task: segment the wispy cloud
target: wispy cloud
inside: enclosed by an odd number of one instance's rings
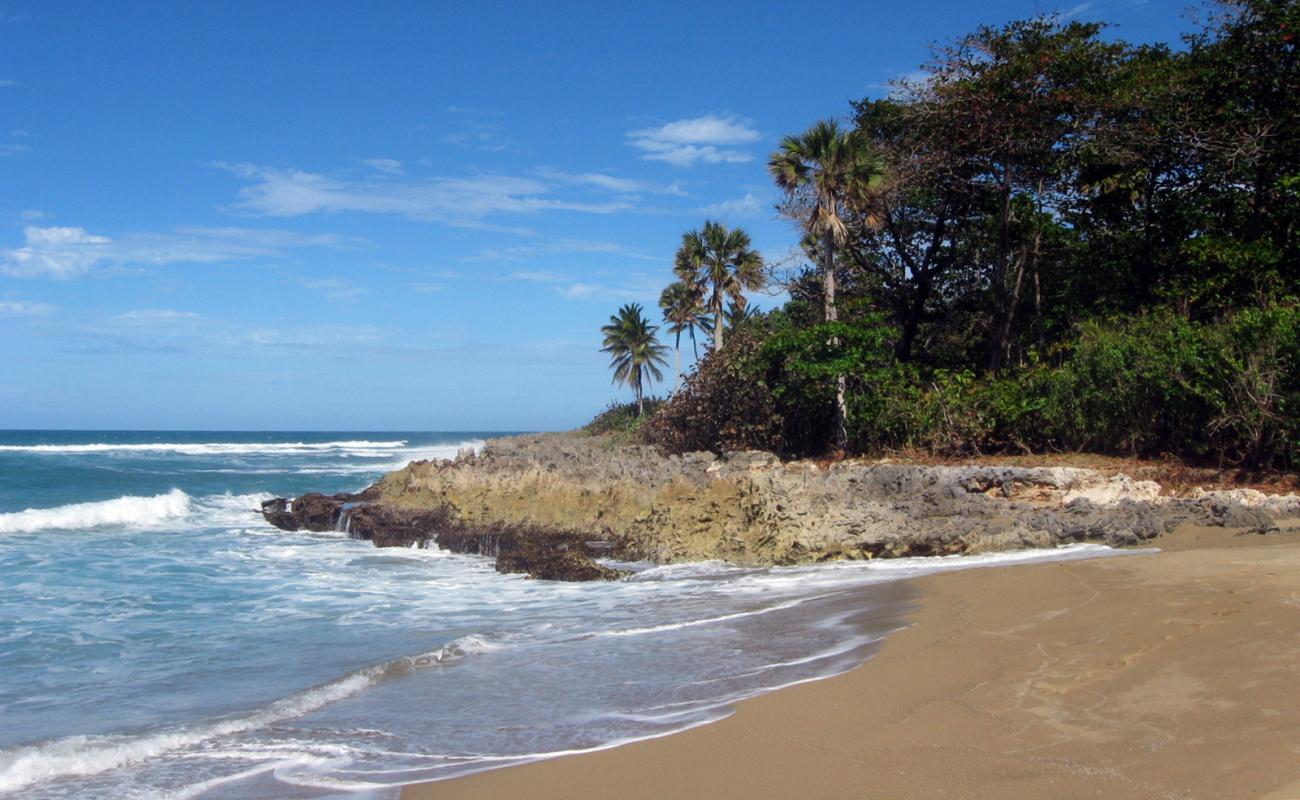
[[[296,354],[306,351],[322,351],[331,354],[384,347],[389,338],[387,331],[374,326],[327,324],[295,326],[275,325],[249,328],[246,324],[214,319],[192,312],[173,309],[136,309],[87,323],[76,332],[83,348],[93,352],[130,351],[264,355]]]
[[[47,315],[55,311],[55,306],[47,304],[28,301],[0,301],[0,318],[13,317],[34,317]]]
[[[25,278],[43,277],[61,279],[80,277],[102,266],[155,266],[179,263],[216,263],[279,255],[298,248],[343,246],[345,241],[334,235],[308,235],[285,230],[224,227],[181,226],[165,233],[127,233],[116,239],[92,233],[81,227],[47,227],[29,226],[24,229],[24,244],[18,248],[0,249],[0,271],[12,277]]]
[[[484,248],[460,260],[467,262],[493,262],[500,263],[532,260],[540,256],[563,254],[601,254],[645,261],[663,261],[662,257],[649,254],[618,242],[603,240],[590,240],[562,237],[554,239],[531,242],[527,244],[504,247]]]
[[[688,167],[700,162],[709,163],[739,163],[753,160],[752,154],[737,147],[757,141],[762,137],[749,121],[733,116],[704,115],[699,117],[681,119],[653,128],[643,129],[627,132],[630,145],[641,151],[643,159],[664,161],[675,166]]]
[[[711,204],[694,210],[698,213],[711,218],[732,219],[760,217],[766,209],[765,204],[753,192],[747,192],[743,197]]]
[[[404,167],[401,161],[389,158],[371,158],[369,159],[363,159],[362,163],[374,170],[374,171],[389,175],[400,176],[404,174]]]
[[[19,81],[10,79],[0,79],[0,88],[16,88],[22,85]]]
[[[237,208],[246,212],[275,217],[289,217],[320,213],[358,212],[396,215],[419,221],[434,221],[462,227],[490,227],[489,219],[501,215],[530,215],[550,211],[567,211],[605,215],[634,208],[625,200],[591,202],[555,196],[557,187],[535,178],[500,175],[482,175],[461,177],[401,178],[389,176],[374,176],[358,179],[248,164],[218,164],[249,184],[240,190]]]
[[[336,278],[324,278],[326,279],[305,280],[299,282],[303,287],[315,291],[321,291],[327,299],[337,302],[352,303],[356,302],[369,291],[365,288]]]
[[[30,151],[30,146],[22,143],[0,143],[0,157],[13,157]]]
[[[1090,10],[1095,6],[1095,2],[1089,1],[1080,3],[1062,12],[1060,17],[1064,20],[1069,20],[1084,14]]]

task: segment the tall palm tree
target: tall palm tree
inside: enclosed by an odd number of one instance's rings
[[[614,383],[631,386],[636,396],[638,416],[642,416],[644,409],[644,386],[656,380],[663,380],[663,375],[659,367],[667,365],[664,357],[667,347],[659,343],[656,336],[658,326],[650,325],[643,315],[640,304],[633,303],[622,306],[617,314],[610,317],[610,324],[601,327],[604,338],[602,350],[611,354],[611,367],[614,371]]]
[[[792,198],[801,197],[807,201],[808,215],[803,224],[807,233],[820,240],[821,270],[824,289],[824,312],[827,323],[836,321],[834,253],[837,247],[843,245],[847,236],[843,215],[849,203],[861,203],[884,178],[883,160],[864,138],[854,132],[842,132],[834,120],[820,120],[801,135],[784,137],[779,148],[769,159],[768,168],[776,184]],[[836,409],[834,443],[836,448],[843,449],[847,442],[846,427],[845,375],[836,375]],[[838,345],[838,339],[832,338],[831,345]]]
[[[743,307],[746,303],[744,292],[763,288],[765,281],[762,256],[753,249],[750,237],[742,228],[729,229],[720,223],[706,221],[702,229],[689,231],[684,234],[675,258],[674,274],[684,283],[695,288],[714,317],[714,349],[719,352],[723,348],[724,330],[724,305],[729,298]]]
[[[669,324],[667,331],[675,335],[674,345],[676,376],[674,391],[679,387],[681,374],[680,357],[680,339],[683,332],[688,333],[695,348],[695,356],[698,360],[698,348],[696,344],[695,330],[699,328],[707,333],[713,330],[713,322],[708,318],[701,294],[694,286],[679,281],[671,284],[663,290],[659,302],[665,319]]]

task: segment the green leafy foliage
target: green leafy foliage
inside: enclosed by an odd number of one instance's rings
[[[793,455],[838,451],[870,453],[917,448],[943,454],[1066,451],[1186,458],[1253,468],[1300,466],[1300,107],[1300,5],[1292,0],[1224,0],[1182,47],[1136,46],[1103,34],[1103,25],[1045,17],[985,27],[936,49],[921,78],[906,81],[889,98],[855,102],[852,130],[825,121],[783,142],[768,168],[786,200],[779,209],[801,229],[805,263],[780,280],[789,300],[782,309],[725,324],[722,299],[744,296],[731,256],[708,259],[698,232],[685,236],[676,271],[707,304],[718,326],[717,347],[639,435],[670,451],[759,447]]]
[[[595,416],[592,420],[582,427],[583,432],[593,435],[613,435],[621,437],[629,437],[637,431],[645,421],[659,409],[665,401],[656,397],[644,398],[645,415],[638,414],[637,402],[619,403],[613,400],[608,407]]]

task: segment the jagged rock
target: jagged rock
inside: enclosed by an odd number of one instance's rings
[[[425,547],[431,539],[450,552],[486,555],[496,559],[496,569],[503,573],[526,573],[538,579],[569,581],[612,580],[627,574],[596,563],[591,556],[609,554],[615,548],[610,542],[589,542],[586,536],[574,532],[549,530],[536,526],[474,524],[457,520],[446,506],[423,510],[398,507],[374,501],[374,493],[324,495],[312,493],[290,501],[280,497],[262,503],[262,514],[269,523],[284,530],[345,531],[353,538],[371,541],[377,547]]]
[[[308,493],[292,500],[290,507],[291,512],[300,529],[315,531],[328,531],[335,530],[342,512],[342,504],[354,501],[354,495],[346,494],[339,494],[328,496],[317,493]]]
[[[301,527],[289,508],[289,501],[284,498],[277,498],[265,501],[261,505],[261,513],[268,522],[278,528],[290,531],[297,531]]]
[[[477,525],[526,525],[617,538],[622,556],[666,562],[717,558],[752,565],[805,563],[837,558],[944,554],[1046,546],[1079,540],[1132,544],[1148,541],[1184,523],[1254,528],[1285,512],[1300,513],[1300,498],[1267,496],[1247,491],[1181,499],[1164,495],[1156,483],[1074,467],[930,466],[864,461],[782,463],[771,454],[750,452],[664,456],[648,447],[612,447],[606,440],[570,434],[545,434],[493,440],[471,459],[414,463],[387,476],[373,488],[386,504],[414,509],[446,506],[457,519]]]

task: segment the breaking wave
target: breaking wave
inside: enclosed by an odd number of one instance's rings
[[[416,656],[401,657],[360,669],[335,680],[288,696],[250,713],[193,725],[183,726],[137,735],[72,736],[0,752],[0,792],[10,792],[54,778],[89,776],[202,744],[212,739],[249,732],[313,712],[356,695],[382,681],[398,677],[419,669],[449,665],[472,655],[497,649],[501,646],[475,634],[459,638],[436,650]]]
[[[239,455],[260,454],[281,455],[304,454],[326,454],[336,451],[355,454],[383,455],[406,446],[407,440],[378,441],[362,440],[348,440],[316,443],[296,442],[264,443],[253,442],[231,443],[158,443],[126,444],[104,443],[13,445],[0,445],[0,452],[12,452],[36,454],[85,454],[118,452],[125,453],[171,453],[185,455]]]
[[[123,525],[137,527],[149,526],[171,519],[187,516],[191,511],[191,497],[179,489],[173,489],[167,493],[154,496],[124,496],[112,500],[71,504],[47,509],[34,509],[0,514],[0,533],[27,533],[52,529],[82,529],[110,525]]]

